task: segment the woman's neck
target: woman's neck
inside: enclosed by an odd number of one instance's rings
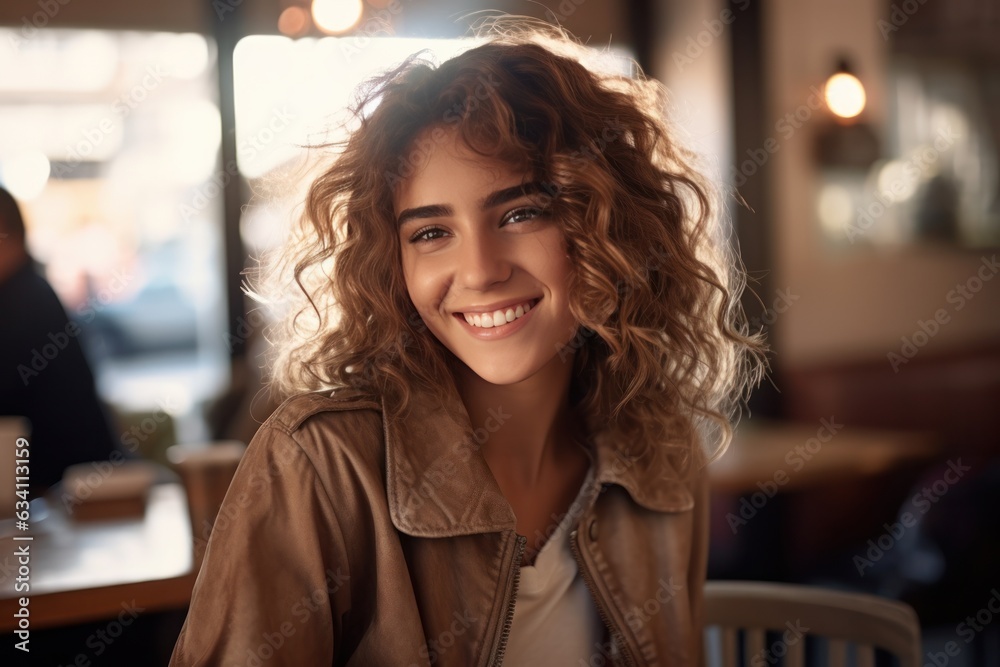
[[[495,477],[503,484],[526,489],[533,488],[546,471],[579,454],[574,443],[583,437],[582,427],[569,403],[569,390],[572,377],[573,359],[554,358],[533,376],[515,384],[497,385],[485,381],[460,361],[455,370],[456,386],[469,415],[473,429],[484,429],[489,434],[481,449]]]

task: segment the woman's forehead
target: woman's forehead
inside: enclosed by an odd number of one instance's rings
[[[399,178],[393,191],[393,204],[397,213],[403,208],[441,202],[430,202],[418,201],[428,197],[438,198],[456,194],[454,189],[460,185],[464,188],[481,189],[511,184],[528,179],[530,174],[527,168],[486,156],[475,151],[465,143],[457,129],[438,126],[433,126],[418,133],[398,162]]]

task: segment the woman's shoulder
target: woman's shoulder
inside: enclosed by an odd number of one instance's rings
[[[351,461],[356,465],[367,459],[376,466],[383,457],[384,438],[381,400],[377,394],[353,389],[338,389],[297,394],[284,400],[263,423],[251,442],[250,448],[261,447],[270,449],[291,446],[302,451],[320,471],[331,469],[331,465]]]
[[[347,388],[345,389],[317,391],[297,394],[287,398],[280,404],[261,426],[274,428],[290,434],[302,429],[311,418],[329,413],[348,413],[357,411],[372,410],[381,413],[382,404],[378,394],[361,390]]]

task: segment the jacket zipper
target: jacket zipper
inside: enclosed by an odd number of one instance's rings
[[[612,623],[599,597],[595,583],[583,562],[579,551],[577,530],[575,528],[571,534],[570,544],[579,570],[586,584],[590,591],[601,619],[610,632],[613,642],[617,644],[620,654],[626,665],[634,667],[635,663],[630,655],[623,636]]]
[[[512,623],[519,582],[521,562],[527,541],[527,537],[518,535],[514,559],[514,576],[511,594],[506,612],[501,634],[492,665],[498,667],[503,664],[503,659]]]

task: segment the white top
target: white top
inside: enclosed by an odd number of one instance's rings
[[[592,483],[593,471],[591,467],[576,499],[536,557],[534,565],[521,567],[514,613],[504,657],[505,665],[591,665],[591,657],[606,655],[601,646],[605,629],[589,591],[579,571],[571,549],[569,535],[589,501],[590,495],[598,490]]]

